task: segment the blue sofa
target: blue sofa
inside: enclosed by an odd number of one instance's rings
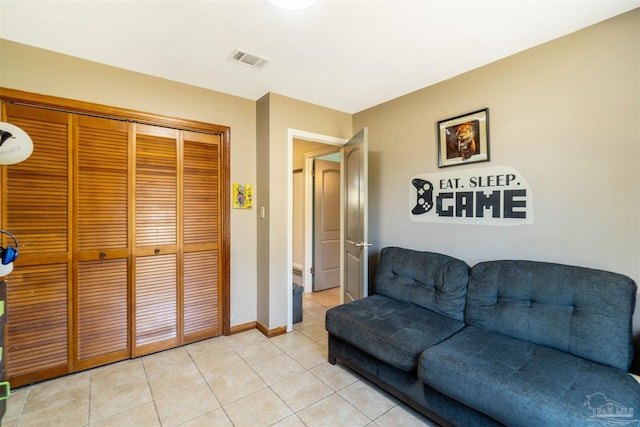
[[[543,262],[508,260],[483,262],[470,268],[464,261],[445,255],[388,246],[381,251],[372,296],[327,310],[326,327],[329,334],[329,363],[340,361],[443,426],[638,426],[640,417],[640,383],[628,372],[633,360],[632,317],[635,304],[636,284],[626,276],[594,269]]]

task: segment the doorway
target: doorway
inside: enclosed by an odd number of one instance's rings
[[[292,263],[293,283],[303,286],[306,293],[339,285],[339,263],[328,258],[327,262],[319,261],[323,265],[328,265],[328,270],[335,270],[337,265],[338,271],[321,271],[326,269],[318,265],[318,259],[324,255],[333,256],[338,259],[340,226],[339,221],[339,184],[340,164],[339,147],[318,142],[295,139],[293,143],[293,160],[294,168],[292,178],[293,183],[292,202]],[[330,225],[321,217],[326,214],[317,209],[330,211],[337,216],[330,219]],[[323,192],[325,186],[332,187]],[[323,201],[325,195],[330,199]],[[331,277],[327,278],[328,273]]]
[[[312,172],[315,159],[325,156],[339,154],[341,146],[347,141],[343,139],[293,129],[289,129],[289,202],[290,210],[289,232],[290,252],[288,269],[291,280],[289,283],[303,285],[305,294],[313,291],[312,265],[313,255],[313,198],[313,185]],[[292,331],[292,292],[289,292],[288,299],[289,322],[287,326],[287,331]]]

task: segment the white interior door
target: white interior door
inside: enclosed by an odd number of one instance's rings
[[[314,252],[313,257],[314,261],[313,290],[319,291],[340,286],[340,162],[315,159],[314,174]]]
[[[342,182],[342,219],[343,223],[342,232],[342,266],[343,302],[345,303],[368,296],[368,249],[371,245],[368,241],[367,189],[368,175],[368,137],[368,128],[363,128],[350,140],[342,147],[342,163],[343,167]]]

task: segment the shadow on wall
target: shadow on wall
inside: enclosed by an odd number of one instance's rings
[[[368,255],[368,295],[370,296],[375,293],[375,275],[377,271],[377,267],[379,262],[380,250],[383,248],[376,248],[374,245]]]
[[[381,179],[382,155],[379,151],[373,151],[369,148],[368,157],[368,232],[367,241],[373,245],[369,248],[368,259],[368,295],[372,295],[375,291],[374,283],[380,252],[383,248],[380,243],[379,239],[380,221],[379,213],[384,210],[379,193],[382,185]],[[393,245],[399,245],[395,241]]]

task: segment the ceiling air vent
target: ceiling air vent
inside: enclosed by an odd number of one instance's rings
[[[227,58],[228,61],[238,63],[256,69],[261,70],[271,62],[269,59],[248,52],[240,49],[235,49]]]

